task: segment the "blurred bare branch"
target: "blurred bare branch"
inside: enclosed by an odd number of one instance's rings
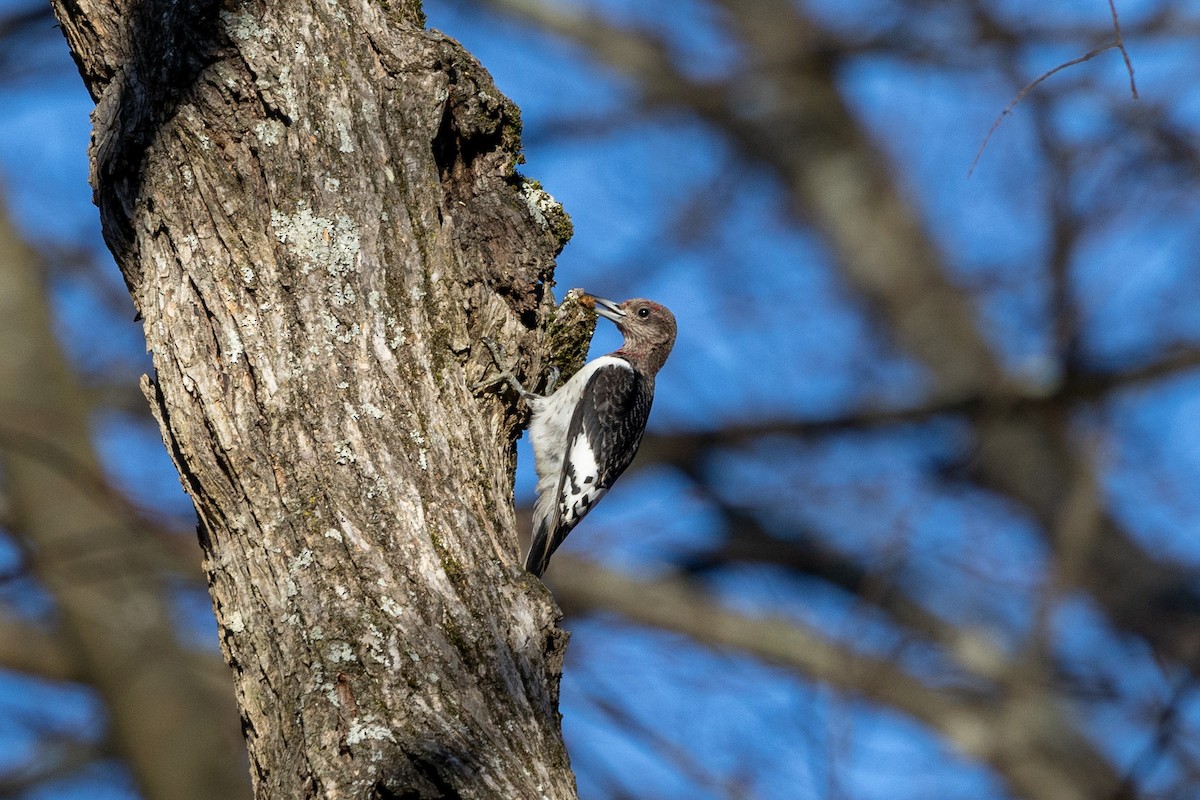
[[[1021,683],[1009,698],[999,685],[989,693],[928,687],[890,661],[874,658],[816,636],[793,621],[780,618],[753,618],[722,607],[709,593],[681,579],[640,580],[561,554],[550,573],[555,596],[569,614],[616,613],[632,622],[686,634],[698,642],[720,648],[732,648],[838,688],[902,710],[942,732],[962,750],[988,762],[1024,796],[1038,800],[1081,800],[1111,796],[1121,780],[1087,740],[1075,731],[1069,716],[1048,690]]]
[[[1064,62],[1044,72],[1024,86],[1007,106],[1003,110],[987,133],[968,171],[968,178],[972,175],[993,135],[1003,121],[1022,100],[1027,95],[1041,83],[1061,71],[1089,61],[1101,54],[1113,50],[1118,50],[1123,58],[1129,77],[1131,96],[1138,100],[1138,93],[1134,76],[1134,69],[1125,45],[1117,11],[1113,0],[1109,0],[1109,8],[1112,16],[1114,37],[1113,41],[1092,49],[1083,55]]]
[[[1150,51],[1194,53],[1200,17],[1174,4],[1084,13],[1038,15],[985,0],[922,0],[876,13],[775,0],[703,0],[697,5],[732,56],[699,64],[674,16],[547,0],[458,0],[457,7],[501,13],[568,43],[613,75],[630,102],[607,113],[576,104],[525,130],[527,146],[600,146],[640,128],[704,129],[721,161],[687,192],[667,193],[654,228],[638,232],[639,246],[605,263],[604,279],[616,284],[667,281],[671,256],[709,256],[711,274],[687,276],[738,290],[791,270],[828,268],[856,300],[884,353],[921,373],[917,390],[888,395],[869,386],[841,405],[751,413],[731,402],[710,419],[675,420],[648,433],[633,469],[668,483],[703,511],[704,542],[665,556],[653,578],[636,578],[561,555],[549,574],[563,610],[578,617],[606,615],[767,662],[794,677],[911,716],[993,771],[1025,799],[1193,797],[1200,785],[1193,688],[1200,669],[1200,572],[1190,550],[1161,549],[1145,528],[1167,526],[1114,490],[1110,417],[1141,396],[1182,391],[1200,376],[1200,349],[1194,329],[1171,330],[1122,352],[1097,346],[1088,283],[1104,234],[1133,220],[1150,228],[1107,276],[1109,295],[1128,291],[1140,276],[1137,250],[1160,235],[1156,216],[1194,217],[1200,166],[1188,71],[1166,83],[1157,61],[1140,103],[1133,65]],[[939,141],[910,142],[902,116],[865,114],[854,71],[882,63],[955,85],[951,115],[979,114],[979,132],[1010,96],[972,162],[989,149],[973,188],[1008,170],[1042,226],[1018,257],[950,241],[945,216],[956,213],[905,158],[905,147],[937,161]],[[811,450],[940,437],[948,442],[914,469],[923,485],[888,508],[850,478],[821,476],[845,494],[859,493],[864,528],[886,513],[930,519],[938,502],[955,507],[945,515],[978,514],[976,538],[885,552],[877,542],[846,541],[807,509],[803,478],[790,497],[754,492],[730,478],[738,469],[765,474],[812,467]],[[200,580],[195,543],[123,497],[96,466],[41,428],[32,434],[2,415],[0,449],[52,471],[84,501],[107,508],[88,532],[118,532],[119,542],[80,553],[76,543],[39,543],[28,551],[30,565],[72,573],[78,588],[108,582],[110,568]],[[828,264],[741,262],[724,226],[765,180],[784,198],[780,224],[824,245]],[[654,754],[698,791],[737,793],[737,782],[611,699],[618,689],[581,670],[581,695],[602,720]],[[12,616],[0,619],[0,666],[61,680],[91,682],[70,633]],[[851,623],[834,640],[793,619],[783,601],[762,617],[733,610],[719,586],[757,571],[805,596],[837,597]],[[45,243],[42,265],[58,278],[77,282],[111,314],[127,313],[128,298],[86,251]],[[989,296],[1018,294],[1034,308],[1020,319],[1043,347],[1030,370],[1015,362],[987,312]],[[1124,660],[1097,646],[1090,660],[1071,651],[1075,630],[1064,633],[1064,607],[1094,612],[1096,628],[1135,654]],[[87,400],[133,413],[145,405],[119,375],[88,376]],[[980,554],[1020,527],[1028,550],[1000,578]],[[0,43],[31,36],[48,15],[31,7],[0,18]],[[1093,721],[1119,715],[1143,746],[1115,755]],[[597,755],[590,783],[613,798],[632,795],[619,770]],[[1194,474],[1158,477],[1186,505]],[[888,631],[888,642],[858,647],[854,626]],[[982,597],[1005,609],[993,618],[961,610]],[[219,686],[221,671],[189,657],[189,671]],[[934,113],[933,96],[919,80],[909,101]],[[23,533],[27,519],[8,503],[2,523]],[[0,78],[13,74],[14,52],[0,47]],[[1193,306],[1194,296],[1162,298],[1166,310]],[[1030,157],[1014,170],[1004,158],[1010,146]],[[1153,419],[1155,435],[1172,438],[1171,420]],[[708,372],[683,378],[699,390],[713,378]],[[1133,321],[1151,329],[1160,322],[1147,312]],[[979,134],[960,134],[967,144],[961,171]],[[1113,49],[1125,63],[1096,59]]]
[[[6,617],[0,617],[0,667],[51,680],[68,681],[81,681],[83,677],[75,655],[59,636],[51,634],[32,624]]]
[[[0,798],[19,798],[24,797],[48,784],[70,778],[81,769],[103,757],[102,749],[88,743],[68,740],[59,737],[40,743],[37,756],[22,768],[0,776]]]
[[[246,795],[249,786],[237,760],[236,727],[230,678],[217,694],[193,679],[190,656],[176,642],[163,574],[146,555],[147,541],[103,481],[90,440],[86,410],[75,381],[53,337],[46,301],[32,254],[4,216],[0,214],[0,340],[0,406],[5,409],[5,431],[0,450],[14,524],[33,573],[55,601],[61,624],[53,644],[41,636],[43,666],[94,685],[109,707],[114,745],[128,760],[149,797],[178,798]]]
[[[862,616],[881,614],[907,641],[936,649],[968,674],[1003,686],[977,720],[1032,699],[1063,711],[1057,723],[1081,741],[1073,703],[1135,702],[1117,683],[1062,659],[1062,606],[1082,599],[1121,635],[1151,648],[1164,670],[1200,671],[1200,574],[1193,562],[1161,554],[1128,527],[1136,511],[1116,508],[1108,480],[1108,455],[1095,421],[1137,397],[1195,381],[1200,353],[1192,332],[1160,336],[1153,349],[1119,357],[1098,354],[1079,283],[1089,246],[1149,199],[1184,216],[1196,198],[1194,131],[1170,102],[1140,102],[1129,41],[1184,43],[1200,20],[1168,4],[1120,19],[1115,2],[1094,22],[1023,16],[995,3],[918,3],[855,26],[853,9],[837,19],[783,0],[705,2],[731,59],[700,71],[682,55],[672,21],[536,0],[483,0],[480,4],[558,37],[622,79],[642,115],[660,119],[687,113],[730,147],[747,169],[765,169],[786,193],[795,222],[820,235],[841,278],[866,304],[886,339],[919,363],[927,380],[918,395],[895,405],[844,407],[826,416],[732,414],[703,426],[655,431],[644,440],[636,469],[664,465],[687,478],[687,497],[702,505],[714,543],[675,560],[688,574],[714,579],[757,564],[794,579],[816,579],[857,599]],[[929,612],[929,588],[873,572],[866,560],[844,552],[818,523],[794,520],[799,497],[750,496],[729,482],[729,463],[768,473],[789,462],[788,449],[947,429],[955,430],[956,462],[928,465],[926,478],[1002,502],[1009,513],[1029,523],[1045,550],[1045,573],[1029,576],[1033,619],[990,621],[1006,641],[1022,643],[1018,655],[988,655],[989,670],[952,654],[972,652],[968,625]],[[1040,174],[1032,176],[1044,228],[1034,263],[968,276],[937,238],[949,210],[907,190],[914,176],[898,163],[891,118],[866,120],[846,74],[879,61],[973,81],[1010,80],[1018,102],[1026,100]],[[600,613],[603,609],[705,641],[728,641],[689,613],[661,611],[677,599],[718,628],[724,621],[708,584],[674,576],[627,585],[621,575],[597,575],[567,560],[555,588],[566,609]],[[1026,323],[1047,332],[1044,363],[1028,373],[1007,367],[1001,343],[978,310],[990,281],[1023,287],[1045,304]],[[1138,796],[1150,766],[1126,781],[1106,757],[1088,750],[1106,774],[1102,786],[1084,786],[1090,766],[1059,782],[1027,780],[990,761],[1022,796],[1098,796]],[[1127,91],[1092,70],[1067,70],[1112,49],[1122,53]],[[969,553],[943,557],[975,581],[967,593],[995,589],[971,569]],[[853,680],[807,664],[800,672],[816,680],[854,692]],[[1082,52],[1030,82],[1028,64]],[[606,134],[632,114],[629,108],[590,129]],[[1099,121],[1069,126],[1081,102]],[[1171,753],[1173,734],[1152,744],[1155,755]],[[899,698],[875,697],[926,720]],[[917,148],[928,159],[935,143]]]

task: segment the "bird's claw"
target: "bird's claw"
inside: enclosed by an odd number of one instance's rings
[[[481,341],[488,349],[491,354],[496,365],[503,370],[504,351],[502,346],[489,336],[482,336]]]
[[[556,366],[551,365],[547,371],[547,377],[544,391],[546,395],[552,394],[557,386],[560,375],[560,369]]]
[[[480,340],[488,349],[496,366],[500,368],[499,372],[486,373],[483,379],[471,386],[472,391],[478,391],[506,379],[508,373],[503,366],[503,348],[490,337],[484,336]]]
[[[488,348],[496,365],[500,371],[485,375],[484,379],[472,386],[472,391],[477,391],[503,381],[507,382],[521,397],[536,396],[526,390],[510,369],[504,368],[504,351],[501,345],[485,335],[480,341]]]

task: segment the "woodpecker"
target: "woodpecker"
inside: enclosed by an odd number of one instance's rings
[[[524,567],[533,574],[541,577],[552,555],[571,530],[594,508],[632,461],[638,449],[652,405],[656,375],[666,361],[678,332],[673,314],[662,305],[639,297],[619,304],[591,295],[582,295],[582,303],[593,306],[597,314],[614,322],[625,340],[619,349],[589,362],[553,393],[545,396],[527,391],[510,372],[498,377],[507,379],[533,411],[529,431],[538,477],[533,536]]]

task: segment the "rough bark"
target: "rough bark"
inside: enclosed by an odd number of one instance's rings
[[[181,476],[197,507],[213,603],[235,681],[258,797],[573,797],[574,785],[560,733],[556,691],[565,643],[549,593],[520,570],[511,497],[515,409],[469,388],[492,364],[479,339],[487,334],[506,346],[526,382],[537,385],[544,323],[554,304],[546,283],[569,226],[553,199],[518,176],[519,116],[484,71],[455,41],[425,29],[418,3],[161,4],[55,1],[56,11],[96,104],[92,180],[107,237],[143,317],[157,378],[143,382]]]
[[[198,666],[204,657],[185,651],[176,641],[165,581],[157,565],[156,544],[106,489],[91,442],[87,406],[54,336],[36,259],[0,212],[0,432],[0,462],[14,530],[26,552],[30,569],[54,601],[57,625],[53,633],[11,619],[0,622],[0,662],[7,668],[28,671],[45,678],[81,681],[95,688],[108,711],[108,741],[113,752],[123,757],[146,797],[179,800],[248,797],[248,785],[238,759],[237,726],[227,678],[216,687]]]

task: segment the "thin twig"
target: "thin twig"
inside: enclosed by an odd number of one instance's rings
[[[1033,89],[1051,76],[1064,69],[1088,61],[1106,51],[1116,49],[1120,51],[1129,76],[1131,93],[1134,100],[1139,99],[1132,62],[1125,45],[1117,11],[1115,5],[1115,0],[1108,0],[1113,23],[1114,41],[1096,48],[1081,56],[1063,63],[1044,73],[1023,88],[1001,113],[993,124],[981,145],[968,171],[968,179],[972,175],[993,135],[1004,119],[1021,100]]]
[[[1129,76],[1131,93],[1134,100],[1139,99],[1139,95],[1134,76],[1134,69],[1129,55],[1125,47],[1121,28],[1117,11],[1115,7],[1115,0],[1109,0],[1109,5],[1112,18],[1115,35],[1115,39],[1114,44],[1121,53]]]
[[[993,135],[1003,121],[1029,92],[1051,76],[1069,67],[1089,61],[1102,53],[1112,49],[1117,49],[1120,45],[1114,41],[1096,48],[1081,56],[1065,62],[1042,74],[1025,86],[1005,108],[994,122],[982,143],[968,171],[968,179],[972,175]]]

